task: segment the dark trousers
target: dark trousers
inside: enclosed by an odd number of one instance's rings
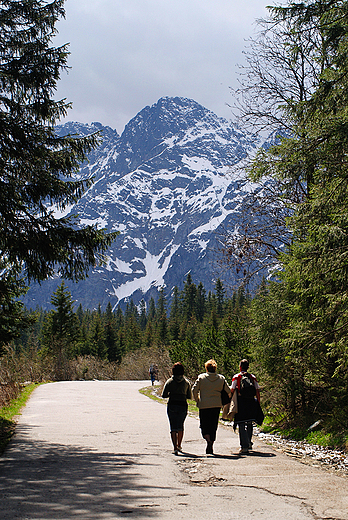
[[[241,448],[245,449],[249,449],[250,448],[253,431],[253,425],[252,421],[244,421],[246,422],[242,422],[238,423],[239,432],[240,444]]]
[[[209,435],[212,442],[216,441],[216,434],[218,426],[219,417],[220,411],[220,407],[218,408],[212,408],[200,409],[199,411],[200,425],[202,436]]]

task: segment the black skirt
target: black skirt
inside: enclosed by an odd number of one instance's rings
[[[188,407],[186,402],[180,403],[181,404],[171,402],[169,401],[167,405],[167,414],[169,419],[170,427],[170,431],[173,432],[184,431],[184,422],[186,418],[187,414]]]

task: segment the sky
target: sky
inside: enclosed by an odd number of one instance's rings
[[[228,119],[233,118],[229,104],[234,103],[230,87],[237,88],[238,66],[246,62],[243,53],[247,39],[256,34],[256,19],[267,16],[266,6],[273,3],[266,0],[65,0],[66,18],[59,21],[56,26],[59,32],[54,41],[54,46],[69,43],[69,72],[62,71],[55,99],[64,98],[74,106],[63,121],[76,121],[84,123],[98,122],[111,127],[121,133],[125,125],[145,106],[154,104],[163,96],[175,96],[191,98],[217,114]]]

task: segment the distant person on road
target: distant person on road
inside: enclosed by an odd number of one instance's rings
[[[223,375],[216,374],[217,364],[215,360],[211,359],[205,363],[206,372],[199,375],[192,388],[193,396],[199,409],[200,426],[202,437],[207,441],[206,450],[206,454],[213,454],[213,445],[216,439],[216,434],[218,425],[220,410],[222,406],[221,393],[223,389],[231,396],[231,392]]]
[[[186,418],[188,409],[187,399],[192,399],[192,395],[191,386],[188,380],[184,376],[184,367],[179,361],[172,366],[172,377],[167,380],[164,386],[161,398],[169,398],[167,406],[167,413],[170,425],[170,433],[175,455],[178,455],[178,451],[182,452],[182,444],[184,432],[184,422]]]
[[[154,385],[154,383],[157,379],[158,381],[158,365],[154,363],[150,364],[149,373],[152,385]]]
[[[247,454],[252,448],[253,422],[257,422],[257,416],[258,412],[257,407],[257,400],[260,404],[260,388],[256,378],[254,375],[248,372],[249,364],[248,360],[244,359],[240,363],[240,373],[233,375],[231,388],[232,396],[236,390],[237,392],[237,398],[238,410],[234,420],[234,429],[238,424],[240,444],[240,453]]]

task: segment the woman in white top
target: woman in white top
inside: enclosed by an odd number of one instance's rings
[[[217,365],[215,360],[210,359],[205,363],[206,373],[200,374],[193,386],[192,390],[193,396],[199,409],[200,426],[202,435],[207,442],[206,451],[207,454],[213,454],[213,445],[215,441],[220,411],[222,406],[221,393],[223,389],[231,396],[231,391],[223,375],[216,374]]]

